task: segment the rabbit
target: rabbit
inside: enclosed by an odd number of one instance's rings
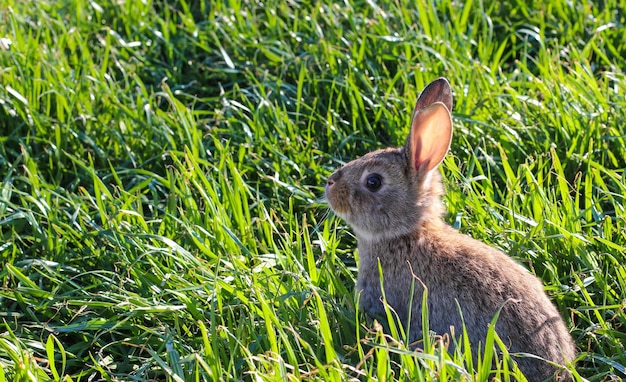
[[[409,341],[422,339],[422,299],[425,286],[428,291],[427,299],[429,328],[438,334],[451,334],[451,326],[460,334],[464,322],[475,357],[480,343],[484,344],[489,324],[500,308],[496,331],[511,353],[531,353],[544,359],[516,357],[517,364],[529,381],[558,380],[572,380],[570,373],[553,366],[545,360],[561,365],[572,364],[576,354],[575,346],[564,322],[546,294],[540,281],[506,254],[457,231],[444,222],[443,191],[442,176],[437,168],[449,149],[452,136],[452,91],[446,78],[439,78],[428,85],[420,95],[414,108],[409,136],[403,147],[377,150],[344,165],[329,177],[325,186],[325,196],[333,212],[349,224],[356,236],[360,260],[356,287],[360,297],[360,308],[371,317],[385,317],[379,273],[379,264],[383,274],[383,282],[386,300],[406,328],[410,312]],[[412,283],[414,287],[413,301],[409,301]]]

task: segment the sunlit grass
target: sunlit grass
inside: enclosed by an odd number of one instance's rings
[[[444,344],[462,339],[425,338],[420,353],[405,342],[406,328],[368,325],[353,291],[358,257],[349,229],[320,203],[324,180],[337,166],[372,149],[402,144],[419,90],[435,77],[446,76],[453,86],[455,138],[443,166],[449,222],[462,231],[506,251],[542,279],[581,351],[576,370],[589,381],[620,380],[626,376],[626,267],[626,130],[626,56],[624,0],[600,4],[562,1],[536,2],[282,2],[129,1],[109,2],[5,0],[0,9],[0,380],[349,380],[483,380],[494,376],[504,381],[521,378],[505,349],[494,331],[477,356],[462,341],[452,350]]]

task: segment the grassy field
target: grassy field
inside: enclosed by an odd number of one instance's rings
[[[342,163],[376,148],[403,144],[417,93],[432,79],[446,75],[455,92],[453,145],[442,167],[447,190],[448,222],[463,231],[507,252],[543,280],[580,350],[576,372],[590,381],[616,381],[626,377],[626,131],[626,1],[403,1],[289,1],[243,2],[166,1],[0,0],[0,381],[171,381],[396,380],[405,381],[486,380],[488,375],[513,381],[516,373],[504,356],[495,356],[488,347],[476,365],[467,351],[447,352],[440,341],[427,338],[424,353],[410,352],[399,336],[387,336],[359,315],[354,288],[358,258],[354,239],[345,223],[331,215],[322,198],[325,178]]]

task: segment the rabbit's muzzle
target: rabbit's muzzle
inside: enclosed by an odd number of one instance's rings
[[[328,178],[325,188],[325,196],[330,205],[331,209],[340,216],[349,213],[350,209],[349,200],[349,188],[346,183],[342,181],[342,170],[338,170]]]

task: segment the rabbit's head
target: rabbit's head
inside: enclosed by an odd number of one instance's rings
[[[403,148],[392,148],[375,151],[348,163],[329,177],[325,190],[326,197],[333,211],[351,225],[359,240],[375,240],[379,238],[393,238],[413,232],[425,221],[440,221],[443,210],[440,199],[443,190],[437,166],[443,159],[450,146],[452,134],[452,124],[450,112],[452,105],[452,97],[448,80],[441,78],[434,81],[426,87],[418,99],[413,114],[410,133]]]

